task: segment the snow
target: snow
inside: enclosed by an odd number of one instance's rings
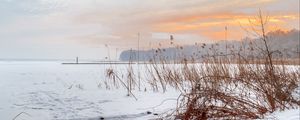
[[[300,120],[300,109],[298,108],[299,109],[294,109],[282,111],[277,111],[267,116],[266,118],[270,119],[281,120]]]
[[[176,99],[179,96],[180,92],[170,88],[166,93],[158,92],[153,92],[149,87],[145,92],[143,87],[141,91],[137,90],[132,91],[138,100],[136,100],[132,97],[127,96],[127,92],[123,87],[106,89],[103,83],[107,78],[105,76],[105,70],[109,65],[63,65],[58,61],[47,62],[13,61],[14,62],[0,61],[0,95],[0,118],[4,120],[14,119],[17,116],[16,120],[20,119],[24,120],[73,119],[77,120],[94,119],[98,119],[103,116],[105,119],[114,120],[124,119],[133,120],[141,120],[158,118],[152,114],[147,114],[147,112],[156,113],[160,114],[175,108],[177,103]],[[267,118],[275,118],[280,120],[293,119],[298,120],[300,117],[299,108],[298,109],[283,111],[278,111],[268,116]],[[113,69],[125,70],[126,65],[116,65]]]
[[[158,112],[162,112],[174,108],[179,92],[171,89],[165,93],[151,91],[150,89],[146,91],[142,91],[134,90],[134,95],[138,98],[137,102],[133,97],[128,97],[125,89],[121,87],[119,89],[113,88],[107,90],[103,83],[100,88],[98,83],[102,83],[106,78],[104,72],[108,65],[62,65],[61,62],[0,62],[0,86],[2,89],[0,92],[0,119],[12,119],[19,114],[21,114],[16,118],[23,119],[37,120],[58,119],[82,119],[103,117],[113,119],[136,119],[155,118],[156,116],[146,114],[148,110],[153,113]],[[152,107],[156,106],[166,99],[171,99],[166,101],[160,106],[153,108]],[[124,67],[124,65],[119,66]]]

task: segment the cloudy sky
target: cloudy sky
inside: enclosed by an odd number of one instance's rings
[[[264,14],[269,16],[269,30],[282,29],[282,30],[299,29],[299,0],[183,0],[81,0],[0,0],[0,58],[19,58],[50,59],[64,59],[75,58],[76,56],[87,59],[102,59],[110,53],[110,56],[113,60],[123,49],[137,48],[138,33],[140,33],[141,49],[157,46],[160,42],[163,46],[168,41],[169,35],[173,35],[177,44],[192,44],[196,42],[211,42],[225,39],[224,30],[226,25],[228,29],[228,39],[234,40],[238,40],[248,35],[243,29],[249,26],[248,20],[253,18],[257,14],[259,7]]]

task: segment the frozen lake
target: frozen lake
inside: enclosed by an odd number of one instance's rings
[[[0,63],[0,86],[2,89],[0,92],[0,119],[12,119],[20,113],[23,113],[17,118],[22,119],[79,119],[96,118],[101,116],[113,119],[127,118],[130,119],[145,119],[148,117],[152,118],[156,116],[144,114],[148,111],[155,112],[161,112],[175,107],[177,101],[173,100],[166,101],[162,106],[151,108],[159,104],[166,99],[176,99],[180,93],[171,90],[165,94],[161,93],[155,93],[150,90],[145,92],[136,90],[134,93],[138,100],[137,102],[133,97],[126,97],[127,91],[122,87],[118,89],[114,88],[108,91],[102,83],[106,79],[105,74],[105,69],[109,65],[63,65],[59,62],[1,62]],[[119,65],[120,67],[124,67],[124,65]]]
[[[168,89],[167,93],[155,92],[148,88],[146,92],[142,87],[142,91],[134,90],[133,93],[137,97],[137,101],[132,97],[126,96],[127,92],[122,86],[118,89],[112,87],[109,91],[103,83],[107,79],[105,76],[105,71],[110,65],[62,65],[61,62],[29,62],[31,61],[23,62],[19,61],[15,62],[10,62],[0,61],[0,86],[2,89],[0,92],[0,118],[4,120],[12,120],[19,114],[16,120],[20,119],[25,120],[71,119],[98,119],[101,117],[112,120],[121,120],[125,119],[132,120],[141,120],[157,118],[157,116],[150,114],[146,114],[148,110],[152,113],[162,113],[175,108],[177,103],[175,99],[179,96],[180,92],[173,89]],[[281,112],[276,112],[270,116],[280,119],[285,119],[298,120],[300,115],[299,107],[298,109]],[[117,65],[112,67],[120,71],[125,70],[126,65]]]

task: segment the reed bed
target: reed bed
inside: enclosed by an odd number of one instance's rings
[[[250,46],[254,43],[248,43],[249,48],[241,47],[234,47],[228,48],[229,52],[226,54],[218,48],[218,44],[203,44],[199,46],[199,51],[208,47],[210,51],[203,55],[184,56],[181,52],[185,48],[182,46],[177,47],[175,55],[182,59],[170,60],[162,57],[163,49],[159,48],[156,50],[156,54],[151,61],[148,61],[147,64],[142,64],[142,70],[138,71],[134,70],[131,63],[128,66],[126,77],[118,77],[125,75],[117,72],[112,69],[107,70],[107,75],[116,87],[120,82],[127,90],[129,95],[135,96],[131,91],[138,87],[137,80],[137,72],[141,72],[144,80],[153,91],[167,91],[169,87],[176,89],[182,93],[178,98],[178,104],[175,109],[171,114],[165,115],[166,119],[198,120],[215,119],[257,119],[264,118],[267,113],[271,113],[278,110],[285,110],[300,107],[300,67],[296,65],[288,65],[285,58],[273,58],[275,52],[271,50],[268,44],[269,39],[265,34],[264,27],[266,23],[263,18],[259,11],[258,20],[260,31],[260,35],[262,46]],[[259,56],[253,56],[251,51],[256,51],[260,52]],[[175,44],[172,38],[171,44]]]

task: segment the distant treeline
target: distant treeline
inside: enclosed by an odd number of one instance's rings
[[[246,52],[245,58],[249,58],[258,57],[262,56],[261,50],[259,50],[263,48],[260,38],[253,39],[249,38],[245,38],[240,41],[222,41],[215,43],[211,44],[201,43],[195,43],[194,45],[190,45],[182,46],[174,45],[174,47],[164,48],[158,48],[145,51],[127,50],[122,52],[119,59],[122,61],[144,61],[161,60],[161,59],[170,61],[175,60],[194,60],[199,61],[203,58],[213,54],[215,55],[224,56],[243,52],[244,56]],[[268,39],[268,43],[272,52],[274,58],[286,58],[293,59],[299,57],[299,39],[300,31],[296,30],[284,31],[279,30],[271,32],[267,33]]]

